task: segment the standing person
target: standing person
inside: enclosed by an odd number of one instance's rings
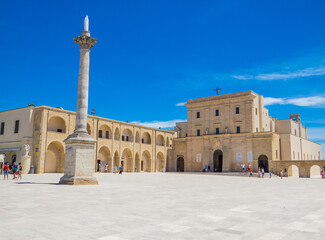
[[[272,176],[272,174],[270,170],[269,172],[269,178],[273,177]]]
[[[2,161],[0,164],[0,171],[1,173],[0,174],[4,173],[3,172],[3,166],[4,168],[3,163]]]
[[[253,173],[254,172],[250,171],[249,177],[252,177]]]
[[[208,172],[211,172],[211,168],[209,164],[208,167]]]
[[[15,161],[13,164],[13,179],[16,179],[18,167],[18,165]]]
[[[243,164],[245,163],[241,164],[242,171],[244,174],[245,170],[245,164]]]
[[[23,170],[21,163],[19,163],[18,170],[18,179],[22,180],[22,168]]]
[[[324,179],[324,169],[323,171],[322,169],[321,174],[322,179]]]
[[[7,180],[10,180],[8,179],[9,171],[9,166],[8,162],[6,162],[3,169],[4,171],[4,181],[7,175]]]
[[[102,164],[98,163],[98,172],[101,173],[101,165]]]
[[[261,170],[262,169],[258,168],[258,178],[262,177],[261,176]]]
[[[108,164],[106,164],[105,167],[105,173],[109,172],[108,171]]]
[[[284,176],[287,177],[288,175],[286,167],[284,171]]]
[[[263,167],[262,170],[262,178],[264,178],[265,171]]]
[[[122,174],[123,170],[123,166],[122,164],[119,168],[119,174]]]
[[[248,164],[248,169],[249,173],[251,170],[251,166],[252,165]]]
[[[281,179],[283,178],[283,171],[282,169],[280,173]]]

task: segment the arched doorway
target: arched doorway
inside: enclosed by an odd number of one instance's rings
[[[320,166],[316,165],[313,165],[310,169],[310,177],[321,177],[321,173],[322,169],[321,170]]]
[[[151,156],[150,154],[147,150],[143,152],[142,156],[142,160],[144,165],[143,167],[144,171],[149,172],[151,172]],[[142,166],[141,167],[142,169]]]
[[[220,150],[216,150],[215,152],[214,150],[213,159],[213,171],[216,172],[222,172],[223,166],[223,152]]]
[[[268,159],[269,158],[265,155],[260,155],[258,159],[258,167],[262,169],[263,167],[264,169],[265,172],[269,172]]]
[[[162,152],[160,152],[157,154],[156,163],[156,171],[161,172],[165,171],[165,163],[164,156]]]
[[[99,151],[98,156],[98,161],[96,165],[96,169],[98,172],[99,168],[99,164],[103,165],[103,161],[106,166],[107,163],[108,167],[108,172],[112,172],[112,163],[110,151],[108,147],[104,146],[102,146]],[[101,169],[101,171],[104,171],[105,167],[104,165],[104,169]]]
[[[51,173],[64,172],[64,148],[62,143],[55,141],[51,143],[50,143],[48,147],[46,152],[46,156],[44,170],[45,173]]]
[[[120,160],[119,156],[118,151],[115,151],[114,156],[114,158],[113,171],[117,172],[120,166]]]
[[[288,168],[288,176],[293,177],[299,177],[299,168],[295,165],[290,165]]]
[[[178,157],[177,160],[177,172],[184,172],[184,158],[182,157]]]
[[[133,160],[132,155],[132,151],[129,149],[127,148],[126,147],[122,153],[121,162],[122,162],[124,163],[120,165],[124,165],[123,166],[123,171],[128,172],[134,172]]]
[[[141,169],[140,162],[140,158],[138,153],[136,153],[135,156],[135,171],[138,172],[143,171],[143,169]]]

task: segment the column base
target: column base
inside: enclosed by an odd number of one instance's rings
[[[98,185],[98,182],[96,178],[92,177],[70,177],[64,176],[60,178],[59,184],[72,185]]]

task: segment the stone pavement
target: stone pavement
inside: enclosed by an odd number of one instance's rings
[[[4,181],[0,175],[0,193],[1,201],[0,214],[1,218],[0,231],[0,239],[79,239],[113,240],[132,239],[267,239],[277,240],[304,239],[325,239],[325,180],[319,179],[283,178],[261,179],[244,177],[197,174],[157,173],[126,173],[122,175],[108,174],[96,174],[100,184],[96,186],[76,186],[56,185],[63,174],[24,175],[22,181]]]

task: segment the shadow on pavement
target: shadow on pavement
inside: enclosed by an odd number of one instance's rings
[[[17,182],[14,184],[39,184],[54,185],[61,185],[58,183],[48,183],[34,182]]]

